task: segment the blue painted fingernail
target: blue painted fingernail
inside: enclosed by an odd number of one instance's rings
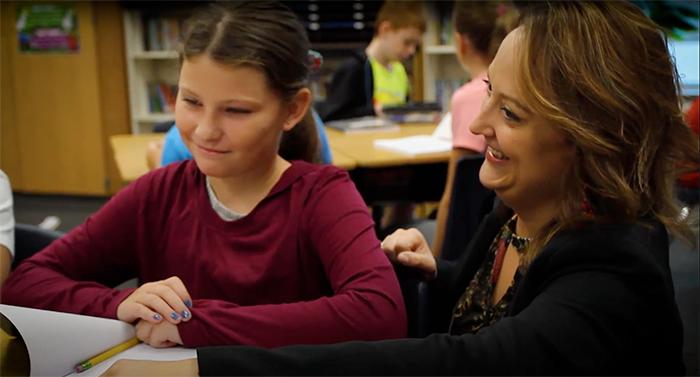
[[[157,321],[160,321],[162,318],[160,314],[157,313],[153,315],[153,319]]]
[[[184,303],[188,308],[192,308],[192,302],[188,299],[187,298],[184,302]]]
[[[180,317],[178,313],[174,312],[173,311],[170,315],[170,317],[174,320],[178,320]]]
[[[190,316],[190,312],[187,310],[185,310],[181,312],[183,319],[188,319]]]

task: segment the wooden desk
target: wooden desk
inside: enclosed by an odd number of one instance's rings
[[[165,134],[159,133],[149,133],[134,135],[130,134],[126,135],[115,135],[109,138],[121,179],[126,183],[131,182],[148,172],[146,160],[146,153],[148,142],[162,140]]]
[[[334,149],[331,144],[332,164],[338,167],[349,171],[353,169],[357,166],[355,159],[349,156],[338,150]]]
[[[441,180],[444,181],[444,172],[450,153],[446,152],[411,156],[376,148],[372,145],[375,139],[386,138],[394,138],[432,133],[436,125],[428,124],[419,124],[415,125],[403,125],[399,131],[385,131],[347,134],[333,129],[327,129],[334,165],[350,171],[358,186],[376,183],[371,181],[381,178],[384,182],[394,182],[396,187],[409,184],[409,174],[424,184],[430,184],[442,190]],[[147,172],[145,153],[149,142],[163,140],[164,134],[150,133],[134,135],[116,135],[111,137],[110,141],[121,178],[125,182],[131,182]],[[435,192],[425,195],[418,195],[421,200],[434,200]],[[384,197],[396,194],[387,192],[392,190],[384,187],[385,195],[380,195]],[[408,198],[414,195],[409,192],[405,192]],[[374,191],[368,188],[360,192]],[[403,197],[399,191],[398,197]],[[369,202],[374,199],[366,198]],[[430,180],[437,177],[437,181]]]
[[[330,144],[333,152],[338,151],[355,160],[357,167],[375,168],[386,167],[394,167],[409,164],[409,165],[439,163],[444,163],[449,160],[450,152],[414,155],[412,156],[373,147],[375,139],[387,139],[418,135],[427,135],[432,133],[437,125],[431,124],[411,124],[401,126],[399,131],[389,131],[346,133],[330,128],[326,129]]]
[[[367,204],[372,205],[384,202],[404,201],[409,202],[439,201],[443,193],[447,172],[447,165],[450,155],[450,151],[438,153],[413,155],[402,154],[374,147],[374,140],[395,138],[418,135],[427,135],[432,133],[436,126],[431,124],[402,125],[399,131],[389,131],[346,133],[333,129],[327,128],[328,137],[334,153],[338,150],[356,161],[356,167],[349,172],[358,190]]]
[[[161,140],[165,137],[163,133],[148,133],[135,135],[130,134],[126,135],[115,135],[110,138],[110,142],[121,178],[126,183],[132,182],[149,171],[146,162],[146,150],[149,142]],[[341,151],[337,151],[331,148],[334,165],[346,170],[350,170],[356,167],[356,163],[354,159]]]

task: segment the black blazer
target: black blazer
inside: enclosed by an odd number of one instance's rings
[[[351,57],[343,61],[340,66],[334,74],[326,95],[326,101],[319,105],[318,111],[323,121],[327,121],[373,115],[375,115],[373,104],[373,76],[371,66],[367,56],[362,50],[352,51]]]
[[[460,335],[434,334],[423,339],[403,339],[372,342],[349,342],[323,346],[313,345],[292,346],[270,350],[244,346],[215,347],[198,349],[199,372],[203,375],[284,375],[295,374],[318,375],[496,375],[526,374],[607,375],[682,375],[684,371],[682,356],[682,326],[676,304],[668,262],[668,235],[659,222],[640,223],[634,224],[613,224],[591,223],[576,230],[562,232],[552,239],[530,265],[514,296],[509,314],[497,323],[474,334]],[[433,293],[440,293],[441,301],[434,308],[444,327],[448,325],[452,307],[481,263],[494,236],[509,217],[507,213],[493,213],[485,218],[463,257],[455,263],[438,262],[438,278],[432,285]]]

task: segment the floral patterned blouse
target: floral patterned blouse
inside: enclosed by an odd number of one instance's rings
[[[512,298],[525,271],[522,265],[517,270],[511,284],[503,296],[497,303],[493,303],[493,293],[508,245],[513,244],[518,253],[522,253],[527,247],[530,240],[524,237],[517,236],[514,232],[517,217],[513,216],[501,229],[491,245],[483,263],[467,287],[454,309],[450,333],[455,334],[476,333],[482,328],[493,324],[506,315]]]

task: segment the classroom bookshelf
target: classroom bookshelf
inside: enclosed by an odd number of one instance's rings
[[[443,112],[448,111],[452,93],[470,79],[468,75],[463,69],[456,58],[451,21],[451,9],[445,5],[450,3],[433,2],[426,5],[425,13],[427,18],[426,31],[423,36],[423,45],[421,49],[423,64],[422,76],[423,80],[423,100],[429,102],[437,102],[442,105]]]
[[[177,47],[181,31],[184,27],[184,17],[176,15],[161,15],[155,16],[139,10],[127,9],[124,13],[124,33],[131,119],[131,131],[135,134],[151,132],[156,124],[174,120],[173,108],[175,99],[179,65]]]
[[[133,134],[151,132],[156,124],[173,120],[172,103],[176,90],[179,65],[177,49],[179,36],[186,26],[184,20],[191,14],[193,9],[201,4],[189,2],[176,7],[162,7],[157,2],[147,5],[133,4],[125,8],[123,14],[126,66],[127,66],[131,129]],[[350,55],[353,50],[364,48],[369,42],[373,34],[374,17],[382,2],[362,0],[331,2],[301,1],[283,1],[300,19],[305,26],[313,48],[323,54],[323,62],[320,71],[312,73],[310,85],[316,102],[322,102],[326,95],[326,88],[339,64]]]

